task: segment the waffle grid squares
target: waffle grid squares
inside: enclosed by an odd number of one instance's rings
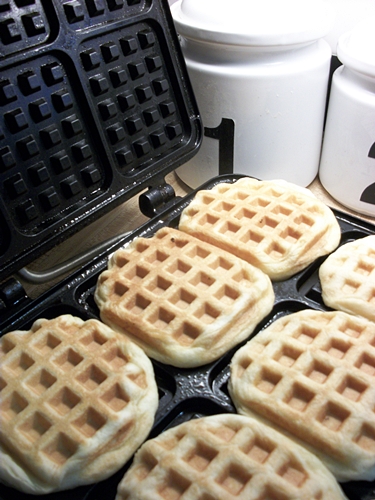
[[[184,123],[173,94],[173,87],[166,61],[161,56],[161,47],[162,41],[151,24],[142,22],[122,29],[111,42],[107,41],[108,37],[103,35],[84,39],[78,49],[84,71],[83,76],[96,116],[100,121],[105,132],[104,140],[111,147],[114,164],[123,175],[132,176],[142,169],[151,157],[163,155],[174,147],[181,141],[184,134]]]
[[[345,244],[340,247],[331,255],[326,260],[320,268],[319,275],[322,288],[322,294],[324,302],[329,306],[334,309],[340,310],[362,316],[373,321],[375,318],[374,312],[375,296],[375,253],[373,249],[375,236],[367,236]]]
[[[67,372],[73,369],[83,360],[83,356],[82,356],[76,351],[72,348],[67,348],[61,355],[53,360],[53,363],[59,366],[61,370]]]
[[[1,166],[2,186],[1,195],[7,203],[8,216],[19,231],[27,233],[41,232],[45,228],[44,219],[56,220],[63,211],[73,207],[80,199],[93,197],[103,184],[105,174],[95,150],[87,141],[87,130],[81,113],[78,107],[73,111],[74,86],[68,74],[70,70],[60,60],[51,55],[45,55],[34,61],[23,62],[15,68],[10,68],[3,71],[3,81],[15,90],[14,100],[2,102],[4,122],[0,139],[1,157],[7,150],[10,160],[8,167]]]
[[[40,0],[31,0],[20,2],[21,1],[8,0],[1,3],[0,19],[1,23],[0,48],[0,56],[2,57],[11,55],[18,51],[21,51],[42,45],[48,39],[51,34],[51,28],[48,21],[46,13]]]
[[[51,424],[47,418],[41,413],[37,411],[23,424],[19,426],[19,429],[25,436],[28,439],[33,443],[37,441],[44,433],[48,431],[51,426]]]
[[[52,334],[51,333],[47,333],[41,340],[41,341],[35,344],[34,343],[34,347],[40,351],[41,353],[46,354],[57,347],[61,342],[61,340],[56,337]]]
[[[11,449],[38,448],[38,456],[43,455],[51,462],[63,465],[104,426],[114,413],[119,413],[129,404],[136,392],[147,386],[145,375],[142,370],[132,365],[131,360],[118,348],[116,336],[108,336],[98,329],[96,324],[88,322],[83,326],[75,324],[73,328],[64,328],[64,324],[60,324],[55,330],[57,335],[49,330],[48,323],[41,320],[31,332],[16,332],[5,337],[1,342],[2,362],[2,393],[0,414],[2,439]],[[84,403],[85,395],[89,392],[95,393],[95,408]],[[120,384],[114,371],[122,370],[130,383]],[[38,400],[37,409],[30,403],[30,393],[34,393]],[[129,433],[133,425],[128,416],[123,427]],[[23,380],[17,389],[13,389],[15,376]],[[6,435],[11,434],[10,427],[19,431],[9,441]],[[39,368],[44,358],[49,358],[45,368]],[[35,469],[36,474],[41,472],[30,462],[28,466]],[[64,378],[67,371],[70,378]]]
[[[373,453],[374,449],[375,433],[373,426],[367,424],[363,424],[354,440],[358,446],[362,448],[363,450],[367,450],[370,452],[368,453]]]
[[[175,237],[168,256],[165,251],[149,245],[144,241],[137,241],[133,250],[117,251],[115,263],[120,272],[111,286],[116,299],[129,314],[143,316],[145,321],[156,328],[163,329],[169,326],[173,335],[181,344],[192,343],[202,332],[204,328],[226,313],[228,309],[242,294],[240,286],[244,280],[248,280],[248,287],[251,286],[252,276],[239,275],[233,262],[209,252],[201,242],[184,242],[184,236],[179,244]],[[225,285],[217,282],[212,271],[218,269],[225,274]],[[128,251],[142,253],[142,260],[133,263]],[[132,283],[141,283],[142,287],[133,292]],[[156,238],[155,245],[164,240]],[[158,306],[166,301],[168,307]],[[203,299],[202,303],[195,299],[199,297]],[[158,303],[156,298],[164,300]]]
[[[354,366],[363,372],[371,376],[375,376],[375,356],[365,352],[360,355],[356,361],[355,360]]]
[[[276,201],[266,198],[267,192],[263,196],[251,200],[250,206],[267,208],[267,213],[252,211],[248,208],[244,209],[235,203],[230,203],[222,199],[218,200],[212,196],[204,196],[204,202],[208,211],[198,218],[198,226],[213,226],[212,231],[226,235],[237,234],[238,239],[245,243],[251,242],[259,243],[266,238],[268,233],[273,236],[278,227],[280,235],[278,242],[278,248],[286,248],[280,254],[285,253],[288,247],[280,243],[285,241],[292,244],[303,236],[307,229],[312,229],[315,223],[316,216],[321,215],[321,211],[312,209],[310,202],[304,202],[296,197],[277,192],[277,197]],[[248,232],[239,222],[243,218],[248,218],[254,220],[258,230]],[[305,208],[306,213],[294,217],[286,223],[285,218],[295,212],[295,205]],[[241,202],[251,195],[241,191],[233,195],[234,201],[238,198]],[[225,212],[228,220],[223,222],[222,216],[216,216],[215,212]],[[267,253],[272,253],[272,246],[266,246],[264,250]],[[270,196],[275,197],[275,191],[271,189]],[[221,196],[226,196],[226,190]],[[194,211],[191,216],[195,216]]]
[[[323,356],[323,359],[319,359],[319,354],[315,355],[310,363],[306,363],[304,358],[309,356],[300,353],[297,359],[288,356],[284,356],[284,352],[291,353],[291,347],[286,344],[278,354],[272,358],[281,365],[291,369],[300,370],[300,366],[296,366],[299,360],[302,367],[308,366],[301,371],[303,376],[318,384],[336,386],[335,391],[352,402],[360,401],[362,396],[370,386],[369,381],[365,382],[360,378],[360,374],[350,375],[344,375],[342,379],[334,375],[334,370],[338,368],[336,363],[330,365],[330,360]],[[255,383],[256,387],[266,393],[271,394],[279,383],[285,378],[289,377],[289,372],[282,373],[283,367],[278,368],[273,363],[268,366],[264,366],[258,373]],[[291,387],[291,391],[284,401],[300,411],[305,411],[308,405],[317,393],[305,386],[300,382],[295,382]],[[371,370],[373,373],[373,369],[368,362],[368,356],[365,352],[357,363],[358,369],[366,373]],[[341,350],[337,350],[326,349],[327,345],[322,351],[339,361],[344,357]],[[241,364],[242,374],[251,364],[251,360],[247,359]],[[327,378],[332,377],[332,384]]]
[[[182,213],[179,226],[181,230],[229,251],[263,270],[273,279],[282,279],[304,268],[318,256],[323,255],[335,249],[340,240],[340,230],[334,215],[320,202],[307,191],[282,181],[257,181],[253,179],[243,178],[224,187],[220,184],[209,191],[200,191]]]
[[[164,226],[149,237],[137,237],[124,248],[120,248],[112,256],[105,271],[99,277],[94,296],[102,321],[128,337],[142,348],[150,358],[175,366],[189,368],[203,365],[214,360],[250,335],[255,327],[270,311],[274,302],[274,294],[270,278],[260,270],[229,253],[174,228]]]
[[[191,448],[183,459],[189,464],[189,466],[200,472],[205,471],[211,462],[215,459],[219,452],[214,448],[208,445],[203,441],[198,440]]]
[[[245,413],[247,408],[255,408],[257,412],[311,444],[339,457],[344,452],[337,449],[329,449],[328,440],[333,439],[338,444],[354,456],[360,453],[375,454],[375,426],[374,422],[375,396],[374,384],[375,368],[375,351],[373,341],[374,330],[373,325],[362,320],[342,313],[314,313],[305,315],[304,312],[292,314],[281,319],[274,329],[270,327],[249,342],[249,347],[240,349],[233,361],[230,392]],[[290,425],[296,418],[301,423],[292,429]],[[281,327],[284,336],[276,336]],[[281,405],[274,406],[275,400],[282,401]],[[302,314],[301,321],[293,319]],[[328,434],[321,429],[328,429]]]
[[[77,394],[67,387],[64,387],[46,403],[50,406],[61,415],[65,415],[75,408],[81,401],[81,398]]]
[[[240,424],[226,421],[229,417],[222,415],[190,421],[166,432],[156,438],[145,443],[137,455],[132,467],[125,476],[119,491],[123,490],[128,496],[133,486],[142,482],[145,492],[155,491],[162,500],[178,500],[190,495],[198,499],[231,498],[246,498],[251,500],[278,499],[289,499],[291,494],[305,498],[306,492],[313,493],[309,498],[324,499],[323,488],[314,483],[315,479],[297,453],[285,449],[277,440],[277,436],[260,432],[258,428],[252,428],[251,420],[242,420]],[[205,420],[218,419],[213,425],[206,425]],[[180,427],[182,434],[176,435]],[[117,498],[130,498],[126,496]]]
[[[49,372],[44,369],[42,369],[31,377],[25,380],[26,385],[32,390],[38,394],[41,394],[50,388],[57,380],[57,378]]]

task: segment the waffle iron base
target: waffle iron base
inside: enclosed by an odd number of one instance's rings
[[[154,437],[165,430],[193,418],[222,413],[234,413],[235,409],[227,390],[230,360],[239,345],[214,362],[196,369],[181,369],[153,362],[159,393],[159,405],[150,438]],[[44,295],[20,308],[13,316],[8,318],[8,326],[2,332],[18,329],[28,329],[35,320],[40,317],[52,318],[58,315],[70,313],[85,319],[100,317],[93,297],[98,276],[106,268],[108,256],[115,248],[111,248],[105,255],[99,256],[88,265],[73,274]],[[320,310],[328,310],[322,300],[318,273],[319,267],[325,258],[320,258],[304,270],[285,281],[274,283],[275,301],[273,310],[258,326],[253,336],[281,316],[309,308]],[[47,500],[96,500],[104,498],[111,500],[115,498],[118,484],[131,462],[131,460],[116,474],[101,483],[41,497]],[[122,246],[138,236],[149,237],[161,227],[166,226],[177,227],[180,214],[193,198],[195,191],[139,228],[116,245],[116,248]],[[375,226],[334,210],[342,232],[341,245],[375,233]],[[349,500],[373,500],[375,496],[375,482],[349,482],[341,485]],[[27,499],[37,497],[20,493],[11,488],[0,485],[0,500]],[[209,189],[221,182],[234,182],[239,176],[219,176],[203,185],[200,189]]]

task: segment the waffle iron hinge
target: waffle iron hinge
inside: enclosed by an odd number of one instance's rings
[[[159,184],[155,186],[150,186],[147,191],[141,194],[139,198],[139,207],[142,214],[150,218],[151,218],[163,211],[167,208],[174,205],[182,197],[176,197],[175,191],[173,187],[169,184],[164,181]]]
[[[9,310],[21,303],[28,301],[29,299],[23,286],[19,281],[12,277],[4,282],[0,284],[0,316],[2,311]]]

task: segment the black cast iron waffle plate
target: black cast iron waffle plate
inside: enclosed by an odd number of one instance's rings
[[[189,83],[167,0],[0,0],[0,281],[38,256],[73,232],[96,219],[110,209],[158,181],[194,154],[200,142],[201,128],[199,116]]]
[[[230,359],[239,345],[214,363],[195,369],[178,369],[157,362],[153,362],[159,390],[159,405],[151,438],[168,428],[193,418],[235,411],[227,390]],[[111,248],[107,254],[100,256],[84,268],[78,271],[44,295],[33,301],[23,300],[8,318],[2,324],[2,332],[18,329],[28,329],[36,318],[41,317],[51,318],[61,314],[70,313],[83,319],[100,318],[93,297],[98,276],[106,267],[108,255],[115,248]],[[275,296],[275,304],[273,310],[257,328],[254,335],[281,316],[308,308],[319,310],[327,310],[322,301],[318,273],[319,267],[324,259],[320,258],[303,271],[285,281],[274,284]],[[42,497],[46,500],[103,500],[114,500],[117,485],[129,465],[129,462],[115,475],[102,483]],[[177,227],[180,214],[194,196],[194,192],[157,217],[139,228],[118,244],[116,248],[139,236],[150,236],[159,228],[166,225]],[[341,245],[375,233],[375,226],[339,212],[335,212],[342,231]],[[375,500],[375,482],[352,482],[341,485],[350,500]],[[12,489],[0,485],[0,500],[31,499],[36,497],[21,494]],[[240,176],[220,176],[200,187],[208,190],[220,182],[232,182]]]

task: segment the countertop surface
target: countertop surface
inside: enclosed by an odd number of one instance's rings
[[[75,256],[112,237],[125,232],[133,230],[148,220],[140,211],[138,205],[138,196],[119,206],[101,218],[72,236],[59,245],[55,247],[27,267],[34,271],[41,271],[50,268]],[[351,214],[361,219],[375,224],[375,217],[368,217],[352,211],[338,203],[327,193],[320,183],[317,177],[309,187],[315,195],[329,206]],[[180,180],[177,174],[174,172],[166,176],[166,182],[172,185],[177,195],[184,196],[193,190]],[[50,288],[54,282],[38,285],[23,282],[25,289],[30,297],[34,298]]]

